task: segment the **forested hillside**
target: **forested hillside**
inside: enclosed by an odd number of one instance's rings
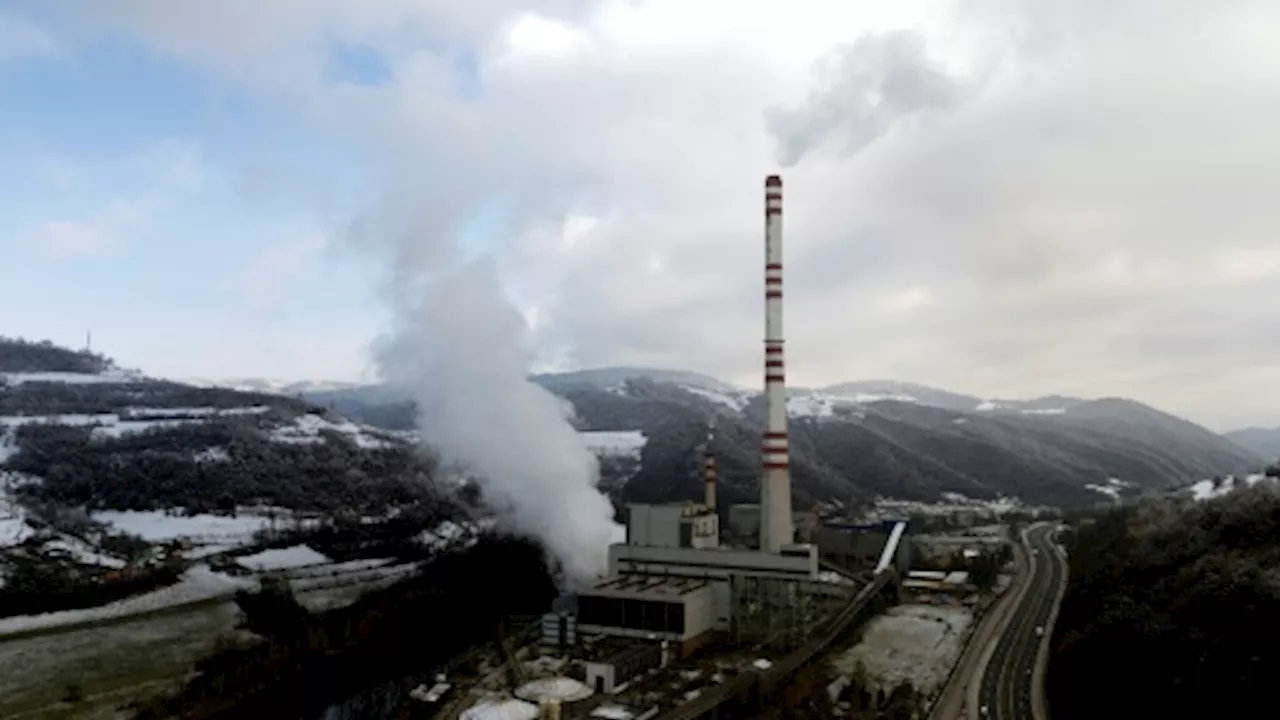
[[[1070,558],[1069,584],[1053,636],[1048,688],[1054,720],[1086,719],[1271,717],[1274,700],[1270,692],[1280,666],[1280,524],[1280,493],[1272,482],[1203,502],[1160,500],[1110,512],[1079,528],[1067,541]]]
[[[434,461],[427,453],[387,432],[354,424],[315,404],[280,395],[191,386],[119,371],[110,360],[99,355],[60,348],[46,342],[0,339],[0,469],[26,481],[12,481],[11,496],[34,508],[46,504],[95,510],[158,510],[179,507],[189,514],[211,511],[229,512],[240,506],[270,506],[295,510],[380,515],[397,506],[438,504]]]
[[[0,373],[60,372],[93,374],[104,372],[111,367],[110,361],[103,356],[87,351],[75,351],[54,345],[51,341],[30,341],[20,338],[10,338],[0,335]]]
[[[1225,433],[1227,437],[1241,446],[1269,460],[1280,460],[1280,428],[1246,428]]]
[[[865,383],[843,385],[850,395],[797,392],[789,399],[793,484],[797,507],[828,499],[855,500],[879,495],[931,501],[950,491],[985,500],[1007,494],[1034,503],[1082,507],[1149,490],[1163,490],[1220,474],[1259,470],[1263,460],[1223,438],[1189,422],[1132,401],[1117,399],[1090,401],[1056,397],[986,408],[975,398],[905,384]],[[582,430],[641,430],[648,436],[639,472],[620,488],[622,499],[659,501],[692,497],[701,493],[696,454],[713,426],[715,430],[712,446],[721,469],[721,503],[755,499],[758,494],[759,440],[763,425],[763,402],[758,394],[729,389],[722,383],[684,384],[667,379],[698,381],[698,376],[665,373],[603,385],[600,376],[613,383],[624,369],[539,377],[534,379],[571,402]],[[327,396],[340,410],[374,423],[380,416],[363,413],[371,406],[411,416],[411,406],[362,401],[359,390],[344,390],[342,397]],[[384,387],[377,399],[384,402],[394,397]]]

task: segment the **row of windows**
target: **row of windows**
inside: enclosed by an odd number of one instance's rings
[[[578,620],[580,624],[622,628],[654,632],[683,634],[685,629],[684,606],[680,603],[581,595],[578,599]]]

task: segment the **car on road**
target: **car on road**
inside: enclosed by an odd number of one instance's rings
[[[980,709],[981,716],[985,717],[989,716],[989,708],[987,705],[983,705]]]
[[[1039,637],[1044,636],[1044,630],[1043,626],[1038,625],[1035,629],[1035,634]]]

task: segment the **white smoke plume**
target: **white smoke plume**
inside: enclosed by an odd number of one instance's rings
[[[514,531],[540,540],[571,579],[586,580],[604,572],[613,525],[611,504],[597,489],[598,463],[567,419],[565,403],[528,379],[529,356],[524,343],[526,328],[524,318],[505,297],[495,261],[485,257],[439,275],[398,268],[393,330],[375,345],[375,359],[384,378],[392,385],[409,390],[417,402],[422,440],[446,462],[461,464],[478,474],[486,501],[506,516]]]
[[[794,166],[813,149],[830,143],[838,144],[840,154],[852,154],[889,132],[895,124],[910,117],[951,109],[964,99],[967,88],[944,67],[928,57],[923,37],[912,31],[901,30],[887,33],[864,35],[856,41],[833,52],[815,69],[819,85],[802,104],[794,108],[772,107],[766,111],[766,125],[778,143],[778,162],[784,167]]]

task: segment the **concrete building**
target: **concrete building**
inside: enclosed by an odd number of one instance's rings
[[[612,693],[621,685],[630,681],[641,674],[660,666],[662,662],[662,647],[658,644],[615,643],[601,645],[593,656],[585,661],[586,682],[597,694]]]
[[[579,596],[577,619],[577,632],[606,636],[664,641],[679,644],[682,656],[694,650],[699,643],[709,640],[706,635],[713,631],[715,610],[711,582],[702,579],[636,575],[616,577],[596,585],[590,592]]]
[[[658,505],[633,504],[628,506],[627,541],[629,545],[676,548],[712,548],[719,545],[719,519],[714,510],[703,505],[689,502]]]
[[[880,559],[889,537],[900,520],[887,520],[882,522],[866,524],[827,522],[816,527],[812,533],[813,541],[825,559],[848,570],[857,571],[873,568]],[[912,560],[913,545],[909,534],[904,534],[896,549],[892,562],[899,572],[905,574],[909,568]]]

